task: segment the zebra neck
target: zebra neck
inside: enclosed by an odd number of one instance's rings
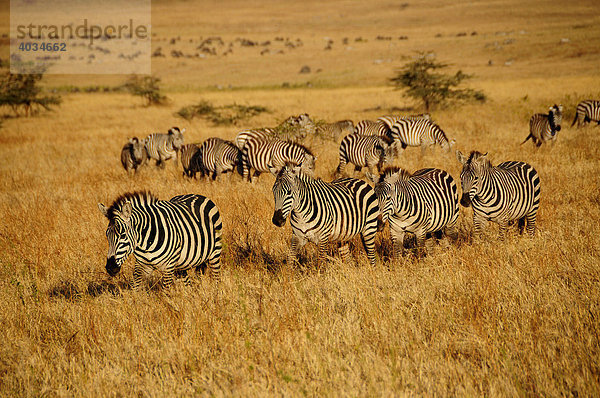
[[[311,212],[311,208],[315,205],[307,206],[307,204],[313,204],[317,201],[315,197],[314,187],[312,186],[314,181],[311,181],[304,178],[296,178],[297,187],[294,199],[294,207],[291,211],[298,216],[303,219],[310,217]]]
[[[396,193],[397,199],[395,206],[395,213],[401,216],[406,216],[414,214],[418,209],[418,205],[416,201],[416,196],[409,185],[405,183],[397,183]]]

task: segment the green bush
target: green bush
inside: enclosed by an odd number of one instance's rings
[[[56,95],[42,95],[42,90],[38,84],[43,77],[43,72],[32,74],[13,74],[6,72],[2,77],[0,83],[0,106],[8,106],[12,109],[16,116],[20,115],[19,111],[23,109],[26,117],[36,112],[41,108],[51,111],[51,107],[60,105],[62,100],[60,96]]]

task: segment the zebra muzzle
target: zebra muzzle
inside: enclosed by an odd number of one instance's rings
[[[283,218],[283,213],[281,210],[277,210],[276,212],[275,210],[272,220],[273,224],[274,224],[279,227],[283,227],[284,226],[286,222],[286,218],[284,216]]]
[[[114,256],[107,258],[106,269],[107,273],[112,277],[113,277],[118,274],[121,268],[117,263],[115,258]]]
[[[461,205],[465,207],[469,207],[471,205],[471,201],[469,196],[468,193],[466,193],[462,195],[460,202]]]

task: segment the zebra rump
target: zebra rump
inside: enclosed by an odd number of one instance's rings
[[[163,271],[163,286],[168,287],[173,281],[175,274],[184,276],[186,283],[189,283],[188,271],[207,262],[212,276],[218,280],[220,267],[222,223],[219,209],[211,200],[203,196],[191,194],[176,196],[167,201],[159,200],[147,191],[123,194],[108,208],[99,202],[98,207],[109,222],[106,234],[109,244],[106,267],[108,274],[114,277],[121,269],[122,265],[129,255],[134,254],[135,260],[133,288],[139,288],[144,275],[148,275],[154,270],[159,269]]]
[[[183,168],[183,175],[191,178],[195,178],[196,173],[199,171],[194,166],[192,161],[196,155],[199,149],[197,144],[191,143],[193,144],[186,144],[181,147],[179,151],[179,157],[181,164]]]
[[[198,152],[193,159],[193,167],[202,172],[202,175],[210,175],[213,180],[217,179],[222,173],[235,170],[240,161],[240,152],[236,145],[231,141],[227,141],[217,137],[211,137],[204,141],[200,147]]]
[[[348,162],[355,165],[355,171],[359,171],[364,167],[368,167],[369,172],[374,172],[373,167],[376,167],[379,172],[384,164],[391,162],[394,156],[395,146],[392,146],[392,140],[385,136],[369,136],[353,134],[348,134],[342,141],[339,148],[339,163],[336,172],[337,176],[342,175]]]
[[[454,143],[455,140],[449,141],[444,131],[439,126],[428,119],[422,118],[399,118],[394,121],[389,128],[391,138],[400,143],[403,149],[409,146],[420,146],[423,152],[428,147],[437,144],[441,146],[444,151],[448,152],[450,148]]]
[[[577,105],[575,117],[571,125],[571,128],[577,121],[577,127],[579,128],[583,125],[592,122],[597,122],[600,126],[600,101],[594,100],[584,100]]]

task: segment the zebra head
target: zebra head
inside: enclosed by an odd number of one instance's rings
[[[552,133],[559,132],[561,129],[562,118],[562,114],[563,106],[554,104],[552,107],[549,107],[548,119],[551,129]]]
[[[146,150],[145,146],[146,142],[146,139],[140,140],[136,137],[134,137],[129,139],[129,143],[131,144],[131,153],[133,158],[137,163],[141,162],[144,158],[144,153]]]
[[[302,165],[294,166],[290,165],[286,165],[279,171],[274,166],[269,166],[270,171],[277,176],[272,190],[274,195],[275,207],[274,213],[272,219],[273,224],[279,227],[283,227],[294,206],[295,198],[297,190],[296,177],[302,170]]]
[[[185,128],[181,130],[177,127],[172,127],[174,128],[169,129],[168,134],[173,147],[175,150],[179,150],[184,144],[184,138],[183,133],[185,132]]]
[[[383,224],[387,223],[391,215],[395,213],[398,206],[398,190],[397,183],[405,171],[394,167],[392,167],[385,170],[381,176],[374,176],[367,172],[367,177],[375,184],[374,189],[379,202],[379,205],[381,220]]]
[[[460,201],[461,205],[465,207],[470,207],[472,200],[479,194],[479,182],[484,171],[490,167],[489,161],[486,157],[488,153],[482,154],[480,152],[474,151],[467,157],[457,150],[456,154],[458,161],[464,166],[460,176],[463,194]]]
[[[111,276],[117,275],[121,269],[122,264],[135,249],[135,242],[137,241],[134,229],[131,226],[131,221],[132,207],[131,202],[126,201],[118,208],[113,205],[109,208],[99,202],[98,207],[102,214],[109,219],[109,224],[106,233],[109,245],[106,267],[107,273]]]

